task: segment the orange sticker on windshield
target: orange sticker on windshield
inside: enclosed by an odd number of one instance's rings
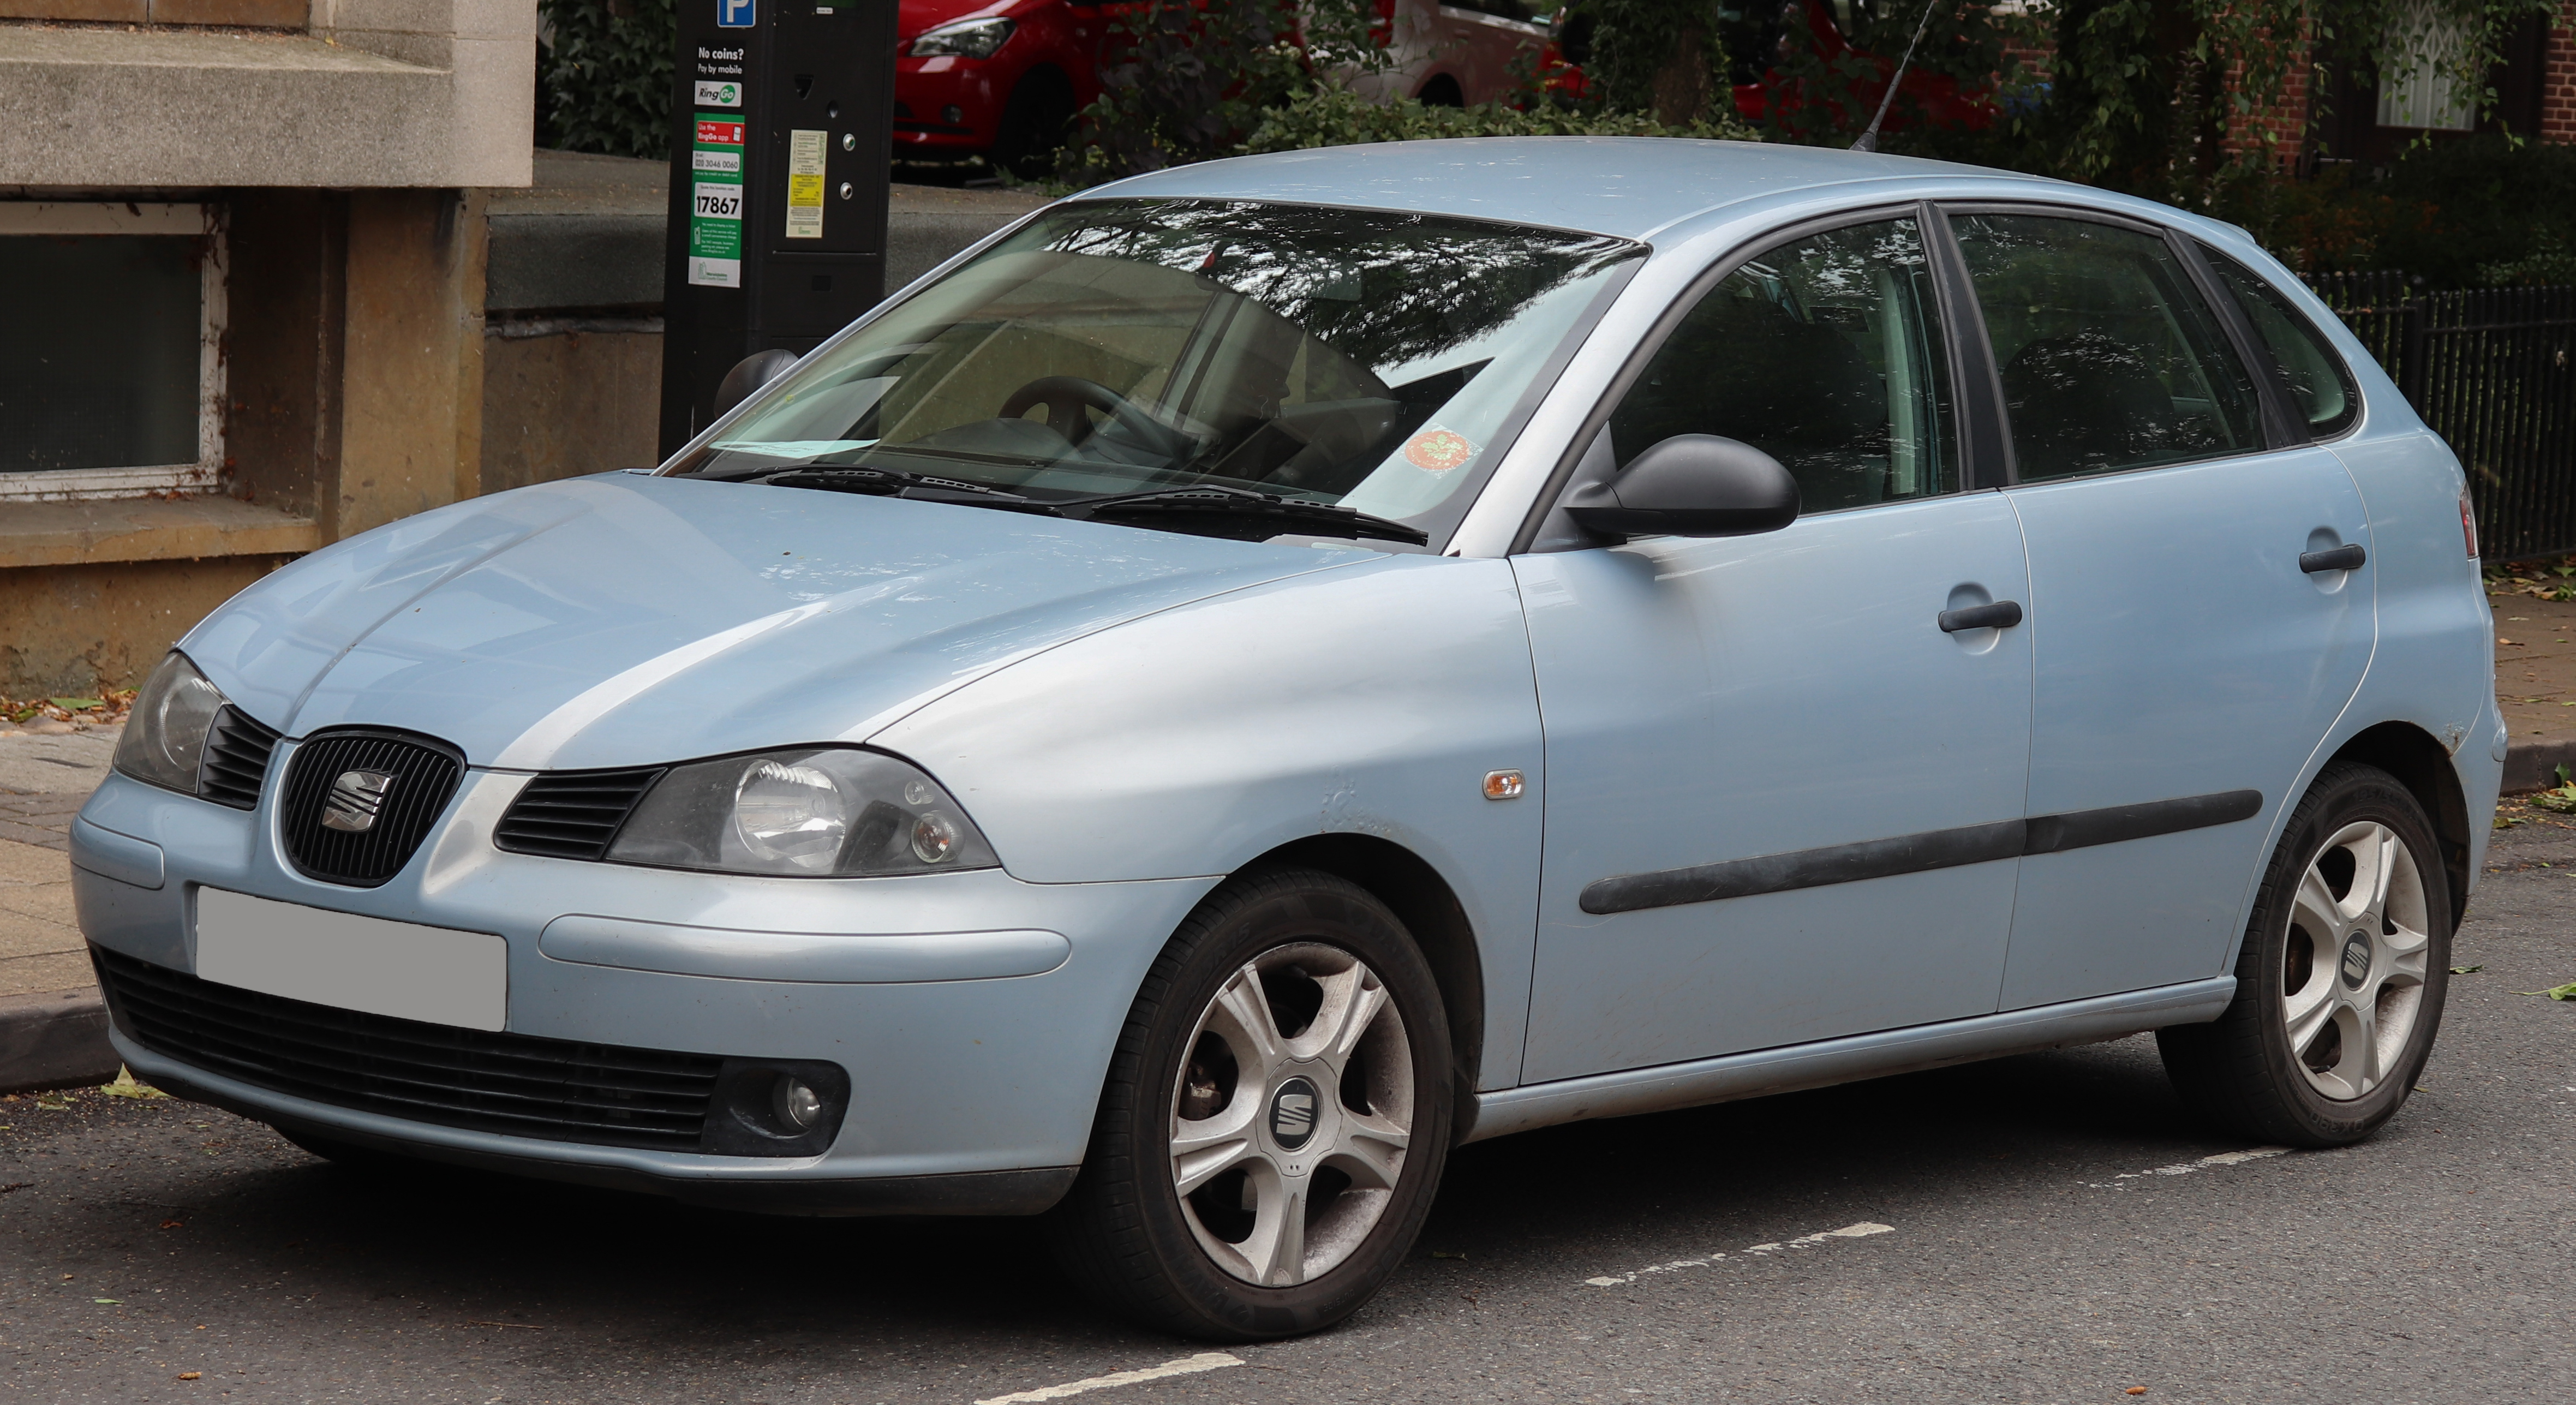
[[[1418,468],[1437,473],[1452,470],[1466,464],[1476,454],[1476,447],[1462,435],[1445,429],[1431,428],[1415,435],[1406,444],[1403,452],[1406,460]]]

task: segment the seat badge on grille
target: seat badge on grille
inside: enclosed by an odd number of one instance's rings
[[[332,784],[326,798],[321,822],[324,828],[354,833],[366,833],[373,828],[396,776],[387,772],[358,769],[341,773]]]

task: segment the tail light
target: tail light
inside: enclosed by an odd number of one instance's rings
[[[2468,490],[2463,489],[2459,498],[2459,509],[2467,559],[2478,560],[2480,553],[2473,505]]]

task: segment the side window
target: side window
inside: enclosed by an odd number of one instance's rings
[[[2257,336],[2276,361],[2297,410],[2317,438],[2329,437],[2349,427],[2358,416],[2359,396],[2350,372],[2312,323],[2302,315],[2271,284],[2232,259],[2204,245],[2199,249],[2221,283],[2241,305]]]
[[[2018,477],[2028,482],[2151,466],[2263,449],[2255,388],[2179,261],[2161,237],[2084,220],[1976,213],[1954,218],[1954,228],[1976,292],[2007,402]]]
[[[1957,485],[1946,348],[1917,220],[1904,219],[1847,227],[1782,245],[1751,260],[1708,292],[1685,317],[1610,418],[1612,451],[1621,467],[1647,447],[1677,434],[1712,434],[1744,441],[1774,456],[1798,479],[1806,513],[1951,492]]]

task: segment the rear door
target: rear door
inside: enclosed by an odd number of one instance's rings
[[[2373,640],[2367,516],[2343,464],[2289,421],[2188,248],[2152,227],[2057,211],[1999,208],[1950,212],[1998,375],[2010,431],[2014,486],[2006,490],[2028,545],[2033,666],[2027,853],[2022,862],[2000,1008],[2007,1010],[2219,976],[2242,920],[2271,821],[2362,676]]]

